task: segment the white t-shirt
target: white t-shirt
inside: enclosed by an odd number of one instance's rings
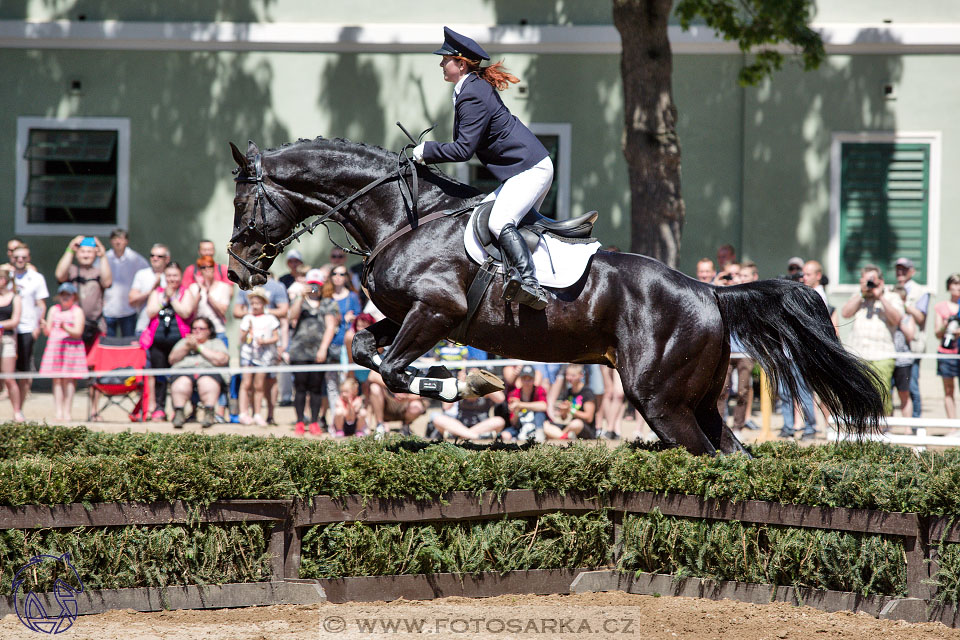
[[[242,319],[240,325],[240,332],[249,331],[248,342],[241,344],[240,352],[241,364],[247,362],[251,364],[260,366],[264,365],[268,366],[274,364],[278,359],[277,343],[257,346],[253,346],[251,338],[256,338],[262,340],[271,338],[274,332],[280,329],[280,320],[272,314],[265,313],[260,315],[247,314]]]
[[[14,282],[21,297],[21,312],[20,321],[17,327],[17,333],[29,333],[35,330],[39,324],[37,301],[50,298],[45,279],[39,272],[28,270],[22,275],[14,275]]]
[[[145,268],[149,268],[149,264],[144,257],[127,246],[122,256],[118,258],[112,249],[107,251],[106,255],[112,274],[112,284],[104,291],[103,304],[103,315],[112,318],[118,318],[132,315],[138,312],[129,303],[128,295],[137,272]]]
[[[129,289],[134,289],[140,292],[148,292],[153,290],[157,275],[150,266],[136,272],[131,285]],[[150,320],[146,312],[146,303],[144,302],[139,308],[135,310],[138,314],[136,329],[138,335],[147,328]],[[159,275],[160,279],[160,287],[165,287],[165,277],[162,271]]]

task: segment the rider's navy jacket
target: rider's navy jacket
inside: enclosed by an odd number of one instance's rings
[[[547,150],[531,131],[506,108],[496,90],[487,82],[472,72],[464,81],[455,103],[454,140],[448,143],[425,142],[422,160],[428,163],[467,161],[474,155],[502,182],[532,167],[549,155]]]

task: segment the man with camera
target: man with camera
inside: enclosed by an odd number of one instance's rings
[[[870,263],[861,269],[860,291],[853,294],[841,309],[841,317],[846,318],[854,318],[848,340],[848,349],[866,360],[879,375],[881,380],[888,381],[892,378],[896,360],[891,356],[895,351],[894,337],[902,319],[904,311],[903,300],[895,293],[886,291],[882,274],[880,268]],[[883,389],[888,415],[892,407],[892,399],[887,389]]]

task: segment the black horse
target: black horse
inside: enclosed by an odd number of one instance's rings
[[[722,288],[704,284],[643,255],[599,251],[593,257],[586,273],[574,287],[552,291],[547,308],[537,311],[501,300],[503,282],[495,277],[466,333],[466,343],[493,353],[534,361],[592,363],[616,367],[622,378],[625,393],[663,443],[700,454],[743,450],[735,435],[723,424],[717,405],[728,367],[730,333],[735,333],[749,355],[757,360],[777,385],[797,393],[799,381],[805,379],[839,421],[858,434],[877,428],[883,411],[882,384],[864,362],[847,353],[836,336],[825,305],[813,289],[785,280],[768,280]],[[357,334],[353,344],[355,362],[380,372],[389,389],[447,399],[491,392],[489,381],[473,379],[469,385],[411,368],[411,363],[451,334],[468,312],[466,290],[480,267],[468,258],[463,243],[467,215],[442,216],[426,221],[430,214],[464,209],[480,200],[479,192],[429,168],[405,162],[406,156],[342,139],[303,140],[261,153],[251,141],[246,156],[231,144],[238,169],[229,277],[244,288],[264,283],[266,271],[300,223],[318,215],[342,224],[367,259],[363,278],[371,299],[388,318]],[[377,348],[390,347],[381,360]]]

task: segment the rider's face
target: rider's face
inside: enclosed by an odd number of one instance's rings
[[[465,68],[465,64],[457,58],[452,56],[443,56],[440,65],[443,70],[444,80],[448,82],[457,83],[464,74]]]

